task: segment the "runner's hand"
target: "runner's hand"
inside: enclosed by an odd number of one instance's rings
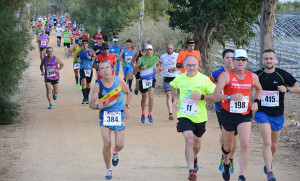
[[[128,119],[129,119],[129,109],[125,106],[124,110],[125,118]]]
[[[154,67],[153,69],[155,73],[159,73],[159,71],[157,67]]]
[[[281,86],[277,86],[278,90],[283,93],[284,93],[288,90],[287,89],[284,85],[279,85]]]
[[[59,72],[59,69],[55,69],[54,72],[57,73]]]
[[[45,73],[41,72],[41,76],[44,76],[44,74]]]
[[[251,107],[251,110],[255,112],[258,110],[258,103],[256,102],[254,102]]]
[[[143,65],[145,66],[141,66],[141,70],[146,70],[147,69],[147,65]]]
[[[104,107],[102,102],[99,101],[98,106],[99,111],[100,110]]]
[[[174,98],[173,103],[173,105],[176,111],[177,111],[179,102],[178,98]]]
[[[240,93],[238,93],[231,96],[231,98],[232,101],[237,101],[238,102],[242,101],[243,95]]]
[[[197,91],[195,89],[195,93],[191,94],[190,99],[195,100],[200,100],[201,98],[201,94]]]

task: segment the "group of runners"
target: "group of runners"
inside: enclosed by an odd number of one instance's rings
[[[224,68],[213,71],[209,77],[201,73],[202,67],[200,52],[195,49],[195,42],[192,38],[186,41],[186,50],[175,53],[173,43],[166,44],[166,52],[158,58],[153,52],[153,47],[150,40],[141,42],[138,52],[132,44],[132,40],[126,40],[124,48],[118,45],[118,37],[113,37],[111,46],[104,42],[100,27],[91,39],[95,44],[92,49],[88,47],[89,36],[85,36],[78,25],[72,33],[68,28],[74,26],[68,21],[64,31],[60,31],[61,27],[57,26],[56,30],[57,40],[57,46],[60,47],[60,38],[64,38],[65,58],[72,57],[75,77],[75,88],[81,90],[83,95],[82,104],[89,104],[90,108],[99,111],[99,120],[103,142],[103,155],[106,167],[105,179],[112,179],[111,163],[116,167],[119,162],[119,152],[123,149],[126,121],[129,117],[133,77],[136,79],[135,94],[141,93],[141,123],[146,123],[146,117],[150,123],[155,122],[152,113],[154,102],[154,92],[157,74],[163,72],[163,85],[166,95],[166,103],[168,110],[168,119],[174,120],[173,105],[177,114],[177,131],[182,133],[185,139],[185,154],[188,167],[188,180],[194,181],[198,178],[196,174],[199,169],[197,155],[200,151],[201,139],[206,130],[207,115],[206,100],[215,102],[216,113],[221,130],[220,145],[221,162],[219,168],[225,181],[230,180],[230,175],[234,174],[234,155],[238,139],[240,144],[239,173],[239,181],[244,181],[249,157],[249,143],[251,128],[252,112],[255,112],[254,120],[258,123],[263,140],[263,157],[265,164],[263,169],[268,181],[276,181],[272,168],[273,158],[278,146],[279,135],[284,124],[284,96],[286,92],[294,93],[300,91],[295,78],[287,72],[274,66],[277,60],[275,50],[265,50],[262,55],[263,68],[254,73],[245,69],[248,63],[248,53],[243,49],[234,50],[230,49],[224,50],[222,55]],[[49,103],[49,109],[53,108],[52,99],[56,100],[58,91],[59,71],[65,66],[60,59],[53,55],[53,48],[47,46],[49,39],[41,28],[41,33],[37,38],[39,45],[40,51],[46,49],[46,55],[41,54],[41,73],[44,77]],[[91,84],[94,70],[96,75],[95,86],[90,94]],[[112,130],[115,134],[115,144],[112,148],[111,134]],[[124,77],[119,76],[122,65]],[[146,106],[148,106],[148,113],[146,116]],[[68,37],[71,42],[65,42]],[[72,44],[70,37],[74,37]]]

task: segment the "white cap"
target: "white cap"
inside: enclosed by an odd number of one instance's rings
[[[118,41],[118,39],[117,38],[113,38],[113,41]]]
[[[146,45],[145,49],[147,50],[148,49],[152,49],[153,51],[153,49],[152,45],[148,44],[149,45]]]
[[[235,51],[233,55],[234,58],[243,57],[248,58],[248,52],[247,54],[246,50],[242,49],[239,49],[235,50]]]

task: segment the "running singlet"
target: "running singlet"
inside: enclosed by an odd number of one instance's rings
[[[122,48],[120,47],[122,46],[118,45],[116,47],[112,44],[111,46],[110,44],[110,52],[108,53],[114,54],[116,58],[116,59],[118,62],[119,63],[118,59],[119,61],[119,53],[120,53]]]
[[[145,80],[155,79],[155,75],[156,75],[155,71],[153,70],[155,67],[157,63],[158,59],[156,56],[152,55],[151,58],[149,58],[145,55],[141,57],[140,58],[141,63],[140,65],[142,66],[147,65],[147,69],[143,70],[140,70],[140,75],[141,79],[147,79]]]
[[[61,37],[62,35],[63,29],[61,27],[57,27],[56,30],[56,36],[57,36]]]
[[[177,116],[178,118],[182,117],[187,118],[190,120],[194,123],[200,123],[205,122],[209,119],[207,117],[206,100],[194,100],[190,99],[191,94],[196,93],[195,91],[197,91],[202,95],[211,94],[213,93],[215,88],[215,84],[211,82],[209,78],[203,74],[199,72],[196,73],[198,74],[193,77],[188,77],[185,73],[177,75],[175,79],[169,83],[171,84],[170,85],[176,89],[180,89],[179,100],[179,106],[178,104],[179,109],[177,111]]]
[[[224,87],[223,92],[224,90],[224,95],[233,95],[239,93],[243,95],[242,101],[241,102],[225,100],[221,104],[223,108],[227,111],[231,113],[237,113],[243,115],[249,114],[250,110],[250,99],[251,89],[253,85],[252,75],[250,71],[244,70],[246,71],[246,75],[244,80],[242,80],[238,79],[236,75],[234,74],[233,69],[228,70],[228,71],[230,78],[229,84]]]
[[[99,40],[97,39],[102,38],[103,40],[103,35],[102,34],[98,34],[96,33],[92,38],[96,40]]]
[[[279,91],[277,86],[284,85],[293,86],[296,82],[296,80],[292,75],[285,71],[281,69],[277,68],[275,68],[275,72],[271,73],[266,73],[262,70],[257,70],[259,71],[255,72],[258,76],[261,85],[263,90],[263,93],[261,99],[261,104],[259,104],[258,110],[259,112],[263,112],[270,116],[279,116],[284,114],[284,94],[286,94]]]
[[[100,119],[104,117],[103,116],[104,111],[113,112],[118,112],[123,110],[124,108],[124,97],[123,92],[120,85],[118,81],[118,76],[115,76],[114,79],[114,84],[109,88],[105,87],[100,79],[98,82],[100,90],[99,96],[100,102],[102,102],[104,107],[103,107],[99,113],[99,117]]]
[[[77,30],[74,34],[74,36],[75,40],[79,40],[80,36],[81,33],[78,31]]]
[[[223,68],[213,71],[211,75],[210,76],[210,80],[214,83],[218,82],[218,81],[221,76],[225,71],[225,70],[226,69]],[[215,110],[218,110],[222,108],[220,102],[215,102]]]
[[[170,55],[167,53],[163,54],[160,58],[160,62],[164,63],[163,64],[163,77],[176,77],[178,73],[175,69],[176,67],[176,62],[177,64],[176,60],[178,56],[178,53],[173,53]]]
[[[131,47],[131,51],[129,52],[125,49],[127,48],[124,48],[123,59],[124,59],[123,66],[124,67],[131,67],[131,61],[134,55],[134,52],[132,48]]]
[[[58,80],[60,78],[59,73],[54,73],[55,69],[58,69],[58,66],[55,60],[55,56],[50,60],[47,59],[47,56],[44,57],[44,63],[45,71],[44,76],[46,81],[46,79],[49,80]]]
[[[90,48],[87,50],[89,51],[83,52],[83,49],[80,50],[80,61],[81,59],[80,69],[92,69],[92,65],[93,63],[92,59],[87,59],[87,56],[91,56],[90,52]]]
[[[64,39],[64,43],[70,43],[70,33],[68,32],[64,32],[63,35]]]
[[[87,40],[88,38],[87,39],[88,33],[83,33],[82,36],[83,39]]]
[[[76,69],[80,68],[80,64],[78,62],[77,57],[74,58],[73,61],[74,66],[73,64],[74,69]],[[73,53],[74,53],[75,57],[76,56],[79,51],[82,49],[79,45],[80,44],[76,44],[77,47],[76,48]]]
[[[47,35],[46,33],[43,37],[42,33],[40,36],[40,40],[39,47],[42,48],[46,48],[47,46],[48,40],[47,39]]]

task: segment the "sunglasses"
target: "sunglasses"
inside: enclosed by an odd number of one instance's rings
[[[83,44],[89,44],[85,42],[84,42]]]
[[[235,58],[235,60],[240,61],[247,61],[249,59],[242,57],[237,57],[239,58]]]

